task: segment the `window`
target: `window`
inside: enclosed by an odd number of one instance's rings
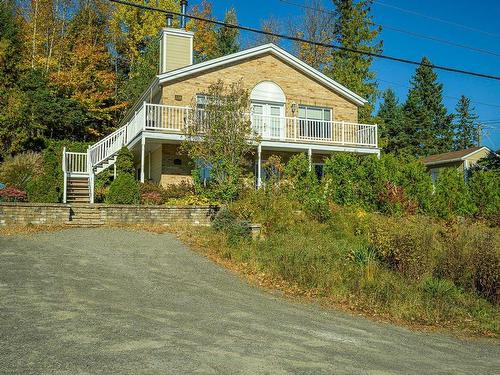
[[[301,105],[299,108],[299,137],[317,139],[331,139],[332,133],[331,125],[330,121],[332,120],[332,110],[329,108],[307,106]]]

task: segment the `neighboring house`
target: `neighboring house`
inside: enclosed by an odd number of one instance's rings
[[[468,149],[438,154],[429,156],[423,160],[424,165],[426,166],[432,177],[433,181],[435,181],[441,169],[446,168],[455,168],[463,172],[465,177],[467,177],[467,173],[471,167],[475,165],[479,160],[488,157],[494,156],[496,154],[487,147],[473,147]]]
[[[280,155],[285,162],[295,153],[306,152],[315,168],[320,174],[323,159],[334,152],[353,152],[361,154],[380,154],[377,142],[377,125],[358,124],[358,109],[366,103],[365,99],[316,70],[289,53],[273,44],[267,44],[201,63],[193,64],[193,33],[184,29],[164,28],[160,34],[160,60],[159,73],[140,99],[129,111],[120,128],[90,147],[87,153],[64,153],[65,201],[93,201],[94,179],[96,174],[115,164],[116,154],[123,145],[134,151],[138,179],[142,182],[150,181],[164,185],[191,179],[192,162],[184,155],[179,152],[179,144],[183,140],[186,120],[196,109],[191,108],[193,101],[197,107],[202,107],[209,87],[219,79],[231,83],[241,80],[244,87],[249,90],[252,104],[248,110],[254,131],[260,134],[262,140],[256,148],[255,166],[256,186],[260,186],[263,177],[262,164],[271,154]]]

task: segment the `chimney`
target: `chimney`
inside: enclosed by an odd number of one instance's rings
[[[186,27],[186,14],[187,4],[188,4],[187,0],[182,0],[180,1],[181,11],[182,16],[181,14],[180,24],[182,29],[185,29]]]
[[[187,0],[180,0],[182,16],[180,18],[181,29],[173,28],[173,18],[172,14],[166,14],[166,27],[161,30],[159,35],[160,43],[160,51],[159,74],[165,73],[174,70],[193,64],[193,33],[189,31],[185,30],[186,22],[186,14]]]

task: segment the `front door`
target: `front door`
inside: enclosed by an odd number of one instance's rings
[[[254,128],[263,138],[281,139],[284,135],[284,105],[271,103],[252,103],[252,120]]]

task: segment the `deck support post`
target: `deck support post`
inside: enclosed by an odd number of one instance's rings
[[[141,140],[141,161],[140,178],[140,182],[143,183],[144,183],[145,177],[145,173],[144,169],[145,167],[145,139],[144,135],[142,135]]]
[[[257,162],[257,188],[259,189],[261,186],[262,181],[261,178],[261,153],[262,151],[261,144],[258,145],[257,154],[258,157]]]
[[[313,170],[312,169],[312,148],[309,148],[308,151],[309,168],[309,171]]]

